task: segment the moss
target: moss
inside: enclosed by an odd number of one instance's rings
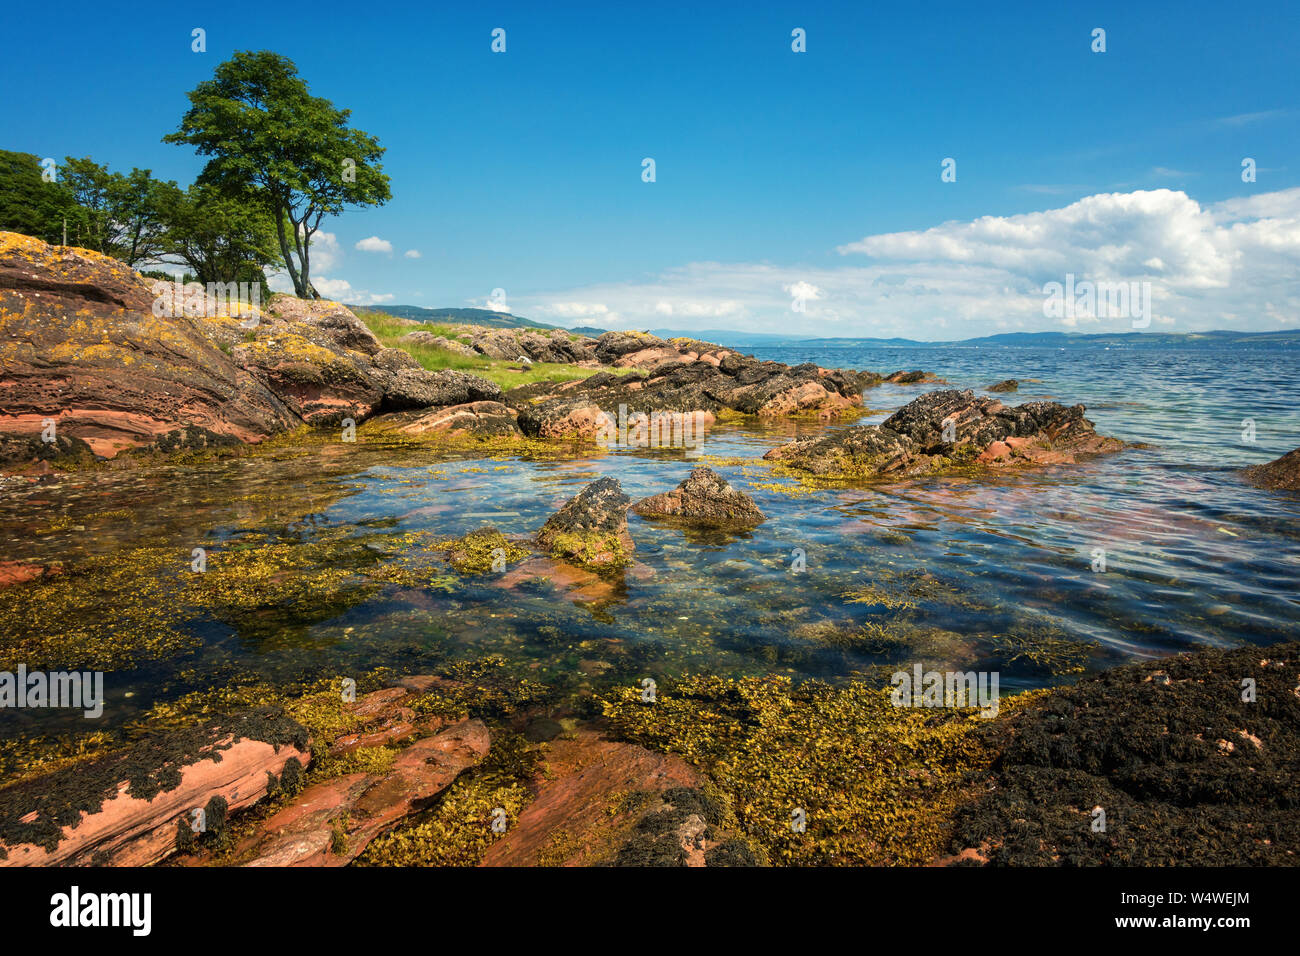
[[[552,556],[577,563],[591,570],[606,572],[616,571],[629,565],[632,559],[617,534],[599,531],[581,532],[576,530],[552,533],[548,542],[548,549]]]
[[[475,866],[500,835],[491,826],[502,809],[509,828],[532,798],[527,785],[535,773],[538,751],[518,734],[494,735],[492,750],[480,765],[462,774],[432,807],[410,822],[373,841],[357,861],[359,866]]]
[[[951,811],[965,798],[967,774],[991,763],[992,755],[972,733],[979,720],[971,710],[895,709],[887,692],[856,682],[837,689],[813,681],[798,685],[783,677],[731,679],[695,675],[661,690],[653,707],[642,704],[638,689],[629,688],[602,703],[618,734],[641,744],[678,754],[707,771],[733,808],[743,836],[780,864],[918,864],[932,859],[951,839]],[[795,832],[790,822],[795,808],[807,813],[807,832]]]
[[[111,671],[177,656],[199,645],[196,638],[180,630],[180,617],[174,598],[179,588],[176,579],[182,568],[188,568],[188,555],[161,548],[133,548],[90,559],[55,576],[7,588],[0,606],[0,670],[14,671],[20,663],[33,670],[77,669]]]

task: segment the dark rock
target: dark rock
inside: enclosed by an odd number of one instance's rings
[[[628,531],[626,511],[630,501],[616,478],[606,477],[592,483],[549,518],[537,535],[538,546],[556,556],[595,568],[615,568],[628,563],[635,546]]]
[[[658,337],[641,332],[609,331],[596,338],[595,356],[603,364],[612,364],[617,360],[627,355],[649,349],[669,349],[668,343]]]
[[[709,468],[701,467],[696,469],[672,491],[643,499],[632,506],[632,510],[643,517],[663,517],[689,523],[711,526],[751,526],[765,520],[765,516],[758,508],[751,496],[734,488]]]
[[[891,384],[912,384],[925,382],[933,380],[933,376],[921,370],[907,371],[900,370],[890,374],[884,378],[884,381]]]
[[[1260,488],[1279,490],[1300,490],[1300,447],[1269,463],[1248,467],[1241,472],[1247,481]]]
[[[1011,378],[989,386],[986,391],[997,393],[1009,393],[1018,391],[1019,381]]]
[[[984,464],[1034,463],[1041,464],[1074,463],[1082,456],[1119,450],[1124,443],[1097,434],[1091,422],[1083,417],[1084,405],[1068,407],[1052,402],[1031,402],[1010,409],[994,398],[977,397],[970,391],[945,390],[927,393],[905,406],[880,425],[849,427],[815,439],[798,441],[772,449],[763,457],[825,478],[852,479],[891,474],[919,474],[977,461]]]
[[[503,394],[499,386],[487,379],[454,369],[446,369],[431,373],[417,366],[416,368],[404,368],[382,381],[384,385],[384,405],[385,409],[425,408],[437,406],[452,406],[481,401],[499,402]]]
[[[957,813],[954,852],[962,859],[1021,866],[1231,866],[1294,865],[1300,856],[1296,795],[1300,788],[1300,642],[1268,646],[1204,650],[1140,664],[1125,665],[1052,691],[1024,708],[981,726],[990,748],[1000,753],[990,779],[979,787],[980,798]],[[1254,680],[1254,700],[1242,701],[1244,679]],[[1096,807],[1105,812],[1105,831],[1093,831]]]

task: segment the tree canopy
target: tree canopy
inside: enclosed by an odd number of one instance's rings
[[[213,79],[201,83],[187,95],[191,104],[177,131],[165,137],[164,142],[192,144],[200,155],[209,157],[198,182],[237,199],[260,202],[273,218],[283,263],[300,297],[316,296],[310,273],[310,244],[324,217],[337,214],[350,205],[380,205],[391,198],[389,182],[379,162],[385,150],[373,136],[348,126],[350,111],[336,108],[329,100],[312,95],[290,59],[268,51],[241,51],[217,67]]]

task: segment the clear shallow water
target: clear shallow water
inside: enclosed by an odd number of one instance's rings
[[[1234,471],[1300,446],[1299,357],[1287,352],[968,350],[753,350],[759,357],[877,370],[925,368],[959,387],[980,387],[1013,376],[1023,383],[1009,404],[1041,398],[1084,403],[1099,432],[1150,445],[1071,467],[810,491],[772,478],[751,462],[772,446],[821,429],[808,423],[716,427],[704,443],[705,462],[755,497],[769,520],[744,536],[696,534],[629,516],[638,564],[618,581],[571,580],[542,564],[472,579],[443,574],[430,586],[361,584],[319,607],[268,605],[251,614],[223,615],[174,597],[186,631],[199,639],[195,649],[109,676],[107,723],[125,722],[155,702],[223,683],[265,679],[280,682],[362,672],[381,665],[411,671],[495,653],[563,695],[691,671],[786,674],[836,679],[916,660],[1001,672],[1003,690],[1072,680],[1071,674],[1202,645],[1266,644],[1300,636],[1300,495],[1250,489]],[[0,499],[0,550],[7,559],[72,561],[145,545],[175,552],[175,578],[183,582],[194,546],[206,547],[213,562],[253,536],[307,550],[329,536],[353,543],[347,566],[368,549],[393,557],[392,534],[425,532],[448,538],[490,523],[508,535],[531,535],[562,502],[599,476],[614,475],[633,499],[672,488],[694,465],[677,450],[598,453],[571,459],[523,461],[510,457],[438,461],[419,449],[384,447],[361,432],[356,446],[336,442],[190,466],[71,476],[57,485],[10,489]],[[933,386],[883,387],[866,392],[872,423]],[[876,640],[847,646],[826,635],[875,627]],[[1256,420],[1256,443],[1242,442],[1242,419]],[[1096,548],[1106,550],[1106,573],[1090,570]],[[47,726],[59,716],[15,717]],[[796,548],[807,568],[794,570]]]

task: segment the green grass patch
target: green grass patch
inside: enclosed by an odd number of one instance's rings
[[[600,371],[620,372],[625,370],[581,367],[565,364],[535,362],[530,365],[523,365],[516,361],[491,359],[484,356],[467,356],[433,346],[398,341],[412,331],[420,330],[468,344],[469,336],[456,327],[424,322],[415,327],[398,318],[380,312],[358,311],[357,315],[386,347],[402,349],[410,354],[427,370],[455,369],[482,376],[501,386],[503,390],[542,381],[564,381],[586,378]]]

